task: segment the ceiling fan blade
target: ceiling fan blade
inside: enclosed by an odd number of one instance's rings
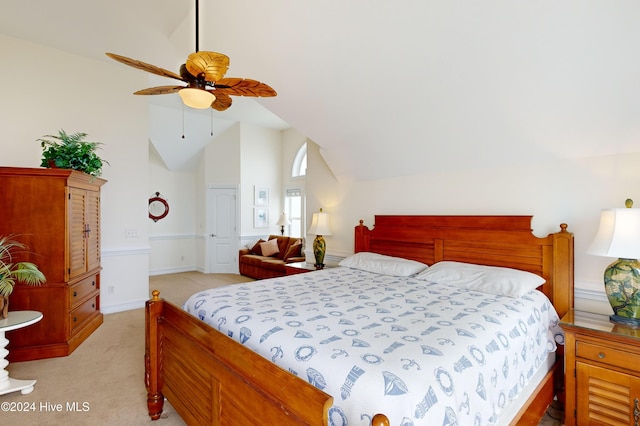
[[[173,78],[179,80],[184,81],[182,77],[175,73],[159,67],[137,60],[111,53],[106,53],[107,56],[119,62],[132,67],[161,76],[166,77]]]
[[[252,79],[232,78],[225,78],[217,81],[215,85],[216,89],[216,93],[221,92],[230,95],[241,96],[264,97],[272,97],[277,95],[276,91],[266,84]]]
[[[217,52],[199,51],[189,55],[185,65],[189,73],[195,77],[197,77],[202,74],[204,75],[204,80],[211,82],[215,82],[222,78],[228,69],[230,62],[228,56]]]
[[[155,87],[144,89],[134,92],[135,95],[158,95],[175,93],[187,86],[158,86]]]
[[[216,91],[212,92],[216,95],[216,100],[212,103],[211,107],[216,110],[219,111],[223,111],[227,109],[231,106],[232,102],[232,99],[228,95],[223,93],[219,93]]]

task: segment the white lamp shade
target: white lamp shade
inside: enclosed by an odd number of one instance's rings
[[[308,231],[309,234],[316,235],[331,236],[331,231],[329,225],[329,214],[321,211],[316,213],[313,213],[311,226]]]
[[[619,209],[606,209],[602,211],[599,229],[594,240],[588,250],[589,254],[611,257],[629,259],[636,259],[640,258],[640,209],[634,208],[621,208]]]
[[[196,88],[191,88],[187,87],[179,90],[178,93],[182,100],[185,105],[197,109],[202,109],[209,108],[216,98],[214,94],[208,91]]]
[[[288,219],[287,215],[284,213],[283,212],[280,216],[280,217],[276,224],[278,226],[286,226],[290,225],[290,221]]]

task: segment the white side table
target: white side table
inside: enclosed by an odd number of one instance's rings
[[[40,321],[43,317],[43,313],[36,311],[10,311],[7,318],[0,321],[0,396],[12,392],[19,391],[23,394],[27,394],[33,392],[36,380],[19,380],[10,378],[6,368],[9,363],[6,359],[9,353],[6,347],[10,341],[5,336],[5,332],[25,327]]]

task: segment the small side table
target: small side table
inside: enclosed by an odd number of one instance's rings
[[[640,423],[640,329],[612,322],[607,315],[571,310],[561,320],[560,325],[565,331],[565,385],[566,393],[564,426],[595,424],[622,424],[627,425]]]
[[[10,364],[6,359],[9,353],[6,347],[10,341],[5,336],[5,332],[25,327],[38,322],[43,318],[43,313],[36,311],[10,311],[7,318],[0,321],[0,396],[12,392],[19,391],[23,394],[28,394],[33,391],[36,380],[21,380],[10,378],[6,367]]]
[[[309,263],[303,262],[295,262],[286,264],[285,265],[286,276],[291,275],[309,272],[317,270],[314,265]]]

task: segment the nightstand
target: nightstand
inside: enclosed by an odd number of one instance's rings
[[[313,264],[305,262],[297,262],[285,264],[285,270],[287,276],[314,271],[317,270]]]
[[[640,421],[640,330],[609,321],[609,316],[572,310],[563,317],[560,324],[565,333],[565,387],[566,394],[565,417],[565,426],[590,424],[607,425],[638,425]]]

